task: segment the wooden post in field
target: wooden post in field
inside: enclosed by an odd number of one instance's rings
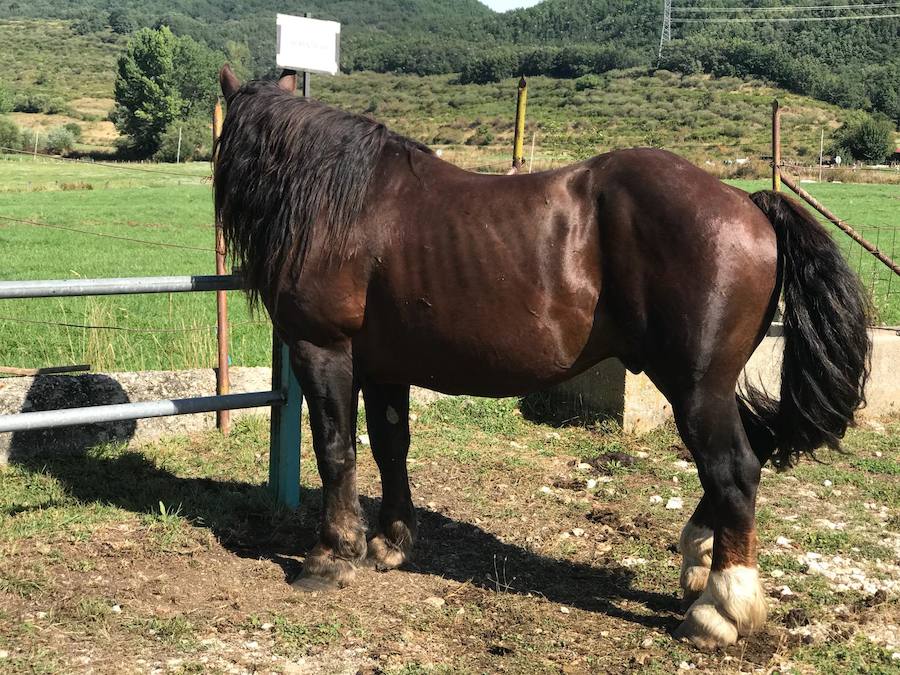
[[[524,164],[524,139],[527,99],[527,82],[524,76],[520,80],[518,87],[514,148],[513,167],[513,173],[519,172]]]
[[[229,326],[227,308],[227,297],[225,291],[217,291],[217,356],[218,366],[216,372],[216,395],[224,395],[230,393],[229,353]],[[225,254],[225,242],[222,228],[220,223],[216,221],[215,228],[216,274],[221,275],[226,274]],[[214,109],[213,122],[213,135],[214,149],[221,134],[223,123],[223,113],[221,102],[217,101]],[[217,412],[217,427],[222,434],[226,435],[230,433],[231,424],[230,411],[224,410]]]
[[[824,152],[824,130],[822,128],[820,138],[820,154],[819,163],[818,182],[822,181],[823,160]]]
[[[781,162],[781,111],[779,102],[776,98],[773,102],[772,127],[772,189],[777,192],[780,192],[781,186],[780,174]]]

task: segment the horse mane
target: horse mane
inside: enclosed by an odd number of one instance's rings
[[[383,124],[312,100],[294,96],[272,83],[258,81],[245,84],[231,101],[216,151],[217,157],[214,173],[215,215],[223,230],[227,250],[240,267],[252,305],[258,302],[260,289],[270,288],[287,262],[301,266],[309,252],[314,233],[324,249],[324,256],[346,256],[350,235],[364,208],[366,195],[384,146],[391,140],[410,150],[432,153],[427,147],[389,131]]]

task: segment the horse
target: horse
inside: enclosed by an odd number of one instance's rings
[[[755,503],[763,463],[785,466],[824,445],[837,448],[864,397],[871,348],[866,329],[869,306],[860,284],[827,231],[795,201],[771,190],[750,194],[725,184],[672,153],[649,148],[610,152],[554,171],[503,177],[470,173],[440,159],[425,146],[388,130],[382,123],[295,95],[296,75],[286,71],[277,82],[240,83],[226,63],[219,75],[227,110],[214,169],[215,212],[231,256],[240,267],[251,302],[265,306],[306,396],[324,507],[317,540],[293,585],[303,591],[347,586],[361,564],[387,572],[409,560],[417,530],[407,471],[410,384],[448,393],[496,397],[519,396],[560,383],[613,356],[634,373],[645,372],[671,404],[679,433],[694,458],[704,494],[680,535],[681,583],[687,610],[674,636],[708,650],[727,647],[765,623],[766,607],[758,573]],[[766,334],[783,294],[784,351],[779,400],[738,381],[746,363]],[[383,494],[377,525],[367,538],[356,487],[356,419],[360,389]]]

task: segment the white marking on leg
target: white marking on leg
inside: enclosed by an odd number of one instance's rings
[[[767,611],[764,594],[759,579],[758,570],[754,567],[734,566],[725,570],[710,572],[707,590],[719,609],[734,622],[740,635],[748,635],[760,627],[765,622]]]
[[[389,405],[386,410],[386,418],[389,423],[393,425],[397,424],[400,420],[398,412],[391,406]]]
[[[706,588],[700,597],[689,609],[682,624],[676,632],[676,636],[686,638],[702,649],[720,649],[735,643],[739,637],[751,634],[766,621],[766,604],[756,569],[743,566],[735,566],[726,570],[711,571]]]
[[[683,556],[680,581],[681,588],[687,593],[700,593],[705,589],[709,572],[712,562],[713,538],[713,531],[709,528],[700,526],[689,520],[682,530],[679,542],[679,550]]]

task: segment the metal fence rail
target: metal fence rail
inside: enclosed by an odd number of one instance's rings
[[[212,412],[225,409],[241,409],[284,405],[285,397],[283,392],[267,391],[192,398],[93,406],[5,415],[0,415],[0,432],[19,432],[89,424],[96,424],[189,414]]]
[[[10,281],[0,282],[0,299],[14,299],[138,294],[198,292],[237,290],[243,288],[240,275],[212,275],[202,276],[144,277],[122,278],[55,280],[23,281]]]
[[[272,391],[217,395],[193,398],[129,403],[21,413],[0,416],[0,433],[12,433],[80,425],[259,407],[271,407],[270,464],[269,489],[279,504],[295,509],[299,504],[300,425],[302,392],[291,370],[288,348],[273,335]],[[13,299],[137,294],[200,292],[238,290],[243,287],[240,275],[222,275],[56,280],[0,281],[0,299]]]

